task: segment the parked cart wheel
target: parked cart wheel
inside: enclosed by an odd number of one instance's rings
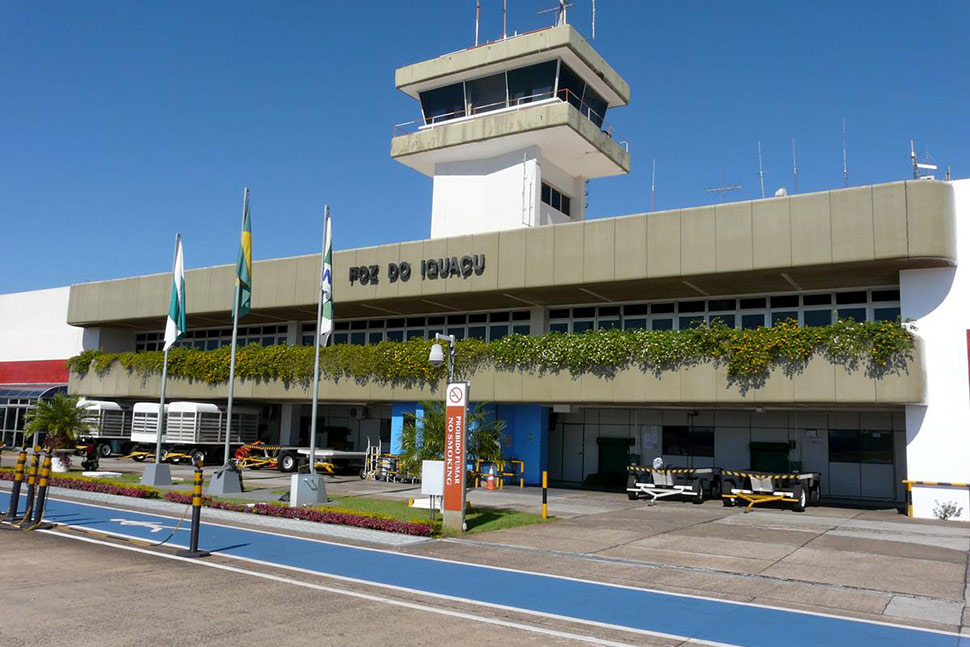
[[[137,454],[131,457],[136,461],[139,462],[143,462],[146,460],[146,456],[143,454]],[[135,447],[137,448],[133,448],[132,453],[139,451],[139,448]]]
[[[97,445],[97,451],[98,455],[102,458],[106,458],[112,456],[112,448],[110,444],[106,442],[102,442]]]
[[[816,483],[811,486],[808,504],[812,506],[816,506],[820,505],[820,485]]]
[[[804,512],[808,503],[808,494],[805,487],[800,484],[795,486],[793,493],[793,497],[798,501],[793,504],[793,510],[797,512]]]
[[[725,481],[722,489],[722,493],[729,493],[730,495],[732,489],[736,487],[734,482],[730,480]],[[732,497],[728,498],[722,497],[722,502],[725,507],[734,507],[737,503],[737,499]]]
[[[696,492],[690,501],[694,504],[702,504],[704,501],[704,484],[702,479],[697,479],[693,482],[693,486],[696,490]]]
[[[296,470],[298,464],[296,455],[292,452],[287,451],[280,454],[278,461],[278,470],[285,473],[290,473]]]
[[[632,501],[638,500],[640,498],[639,497],[638,493],[634,492],[628,492],[628,499]]]

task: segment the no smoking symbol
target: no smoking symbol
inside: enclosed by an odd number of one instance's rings
[[[461,401],[462,397],[462,392],[459,387],[455,387],[450,390],[448,397],[452,403],[457,403]]]

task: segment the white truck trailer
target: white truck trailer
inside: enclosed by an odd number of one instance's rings
[[[78,407],[85,409],[88,423],[88,430],[84,437],[91,440],[96,446],[99,457],[105,458],[110,456],[114,453],[121,454],[128,453],[131,448],[131,413],[116,402],[82,399],[78,400]]]
[[[221,461],[225,440],[226,420],[224,407],[209,403],[176,401],[165,405],[165,424],[162,437],[163,458],[167,453],[190,455],[193,461],[200,460],[207,464],[211,460]],[[157,430],[159,403],[136,403],[132,410],[131,439],[133,452],[154,452]],[[233,406],[229,440],[231,448],[257,440],[259,410],[251,407]]]

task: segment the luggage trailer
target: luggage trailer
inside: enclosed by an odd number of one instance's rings
[[[720,470],[724,490],[721,496],[724,505],[728,507],[735,506],[741,502],[748,503],[744,512],[748,512],[756,505],[775,502],[790,503],[795,512],[802,512],[810,505],[818,505],[820,501],[820,472],[782,473],[770,473],[746,471]]]
[[[131,446],[131,425],[132,421],[131,412],[114,402],[82,399],[78,403],[77,407],[85,409],[88,431],[81,438],[85,440],[90,439],[96,446],[99,457],[106,458],[114,454],[122,454],[127,453]]]
[[[628,469],[628,484],[627,491],[629,500],[637,500],[643,496],[650,497],[649,504],[653,504],[661,498],[679,495],[686,497],[693,503],[702,504],[706,497],[717,498],[721,487],[721,469],[716,467],[702,468],[656,468],[630,465]]]

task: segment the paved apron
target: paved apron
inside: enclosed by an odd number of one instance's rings
[[[395,553],[259,531],[202,523],[199,548],[223,555],[301,569],[316,573],[423,593],[645,632],[748,647],[774,647],[794,641],[801,645],[852,645],[856,647],[970,647],[970,637],[938,632],[696,597]],[[170,517],[53,499],[48,502],[45,518],[58,523],[150,541],[160,541],[173,530],[177,521]],[[189,537],[187,520],[168,545],[187,547]]]

